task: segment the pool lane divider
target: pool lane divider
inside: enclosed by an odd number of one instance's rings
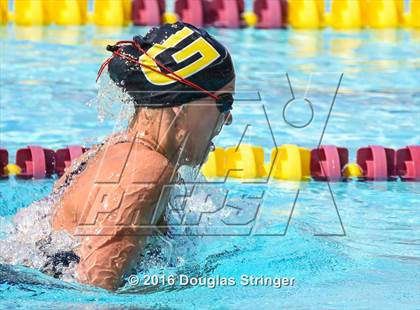
[[[46,177],[50,177],[55,171],[55,167],[54,160],[55,154],[54,150],[50,149],[45,149],[40,146],[29,146],[26,148],[17,150],[16,155],[16,165],[21,168],[21,172],[18,174],[19,178],[26,179],[41,179]]]
[[[351,179],[370,181],[393,181],[399,178],[403,181],[420,181],[420,145],[411,145],[397,150],[377,145],[371,145],[359,148],[356,154],[356,163],[349,163],[349,152],[347,148],[330,145],[323,145],[312,150],[291,144],[285,144],[271,150],[270,161],[265,163],[264,150],[261,146],[242,144],[238,146],[225,148],[217,147],[210,154],[201,170],[206,179],[221,178],[251,179],[268,178],[292,181],[345,181]],[[0,149],[0,178],[4,179],[14,174],[18,179],[41,179],[50,177],[55,174],[61,177],[73,162],[89,149],[78,145],[55,150],[33,145],[16,151],[16,164],[9,163],[9,155],[6,149]]]
[[[93,12],[88,11],[88,0],[0,0],[0,24],[6,24],[11,21],[20,26],[38,26],[54,24],[61,26],[72,26],[92,23],[98,26],[104,26],[121,27],[131,25],[152,26],[164,23],[173,23],[179,20],[201,27],[237,28],[252,27],[264,29],[283,28],[290,26],[295,29],[321,29],[327,27],[339,30],[370,28],[375,29],[394,29],[402,27],[420,28],[420,0],[317,0],[252,0],[252,10],[245,11],[245,0],[177,0],[170,2],[163,0],[93,0]],[[10,2],[13,2],[14,12],[8,12]],[[169,8],[167,4],[174,3],[174,7]]]
[[[238,146],[225,149],[217,147],[214,152],[210,153],[207,161],[202,168],[202,174],[208,178],[232,178],[245,179],[270,178],[293,181],[305,181],[309,180],[322,181],[344,181],[350,179],[355,179],[369,181],[392,181],[399,178],[403,181],[420,181],[420,145],[407,146],[396,151],[393,149],[375,145],[359,148],[356,154],[356,163],[348,163],[349,153],[347,148],[330,145],[324,145],[311,150],[294,145],[287,144],[272,149],[269,163],[264,162],[264,151],[262,147],[243,144]]]
[[[48,178],[55,174],[60,176],[64,173],[66,169],[70,167],[71,163],[89,149],[78,145],[56,150],[54,150],[32,145],[25,148],[20,149],[16,151],[16,163],[12,164],[8,162],[8,150],[0,148],[0,178],[6,178],[10,175],[14,175],[20,179],[37,179]]]

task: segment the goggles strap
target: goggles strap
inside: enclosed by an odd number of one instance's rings
[[[194,83],[178,75],[173,71],[158,61],[148,54],[145,50],[141,48],[137,42],[133,41],[119,41],[113,46],[108,46],[106,50],[112,51],[113,55],[104,61],[100,68],[98,72],[97,81],[103,72],[105,68],[109,63],[116,55],[120,57],[136,64],[140,66],[140,67],[144,67],[159,74],[163,75],[168,78],[179,82],[183,84],[191,87],[204,93],[212,98],[216,100],[220,98],[217,95],[213,94],[209,91]],[[122,48],[121,44],[130,44],[137,48],[141,52],[146,55],[151,59],[159,66],[164,69],[167,73],[161,71],[138,61],[134,58],[130,56],[120,53],[120,49]]]

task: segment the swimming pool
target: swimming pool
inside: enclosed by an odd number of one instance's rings
[[[282,287],[242,285],[218,286],[213,289],[203,286],[161,285],[155,288],[129,287],[113,293],[55,279],[28,268],[1,264],[0,274],[1,307],[31,302],[33,308],[52,308],[61,303],[70,308],[105,308],[122,307],[161,308],[230,308],[253,309],[257,307],[312,309],[417,309],[419,304],[419,183],[387,182],[362,182],[330,183],[337,207],[336,211],[326,182],[297,183],[273,180],[266,184],[246,184],[231,180],[220,188],[198,189],[191,197],[188,211],[193,220],[204,205],[203,192],[212,192],[215,200],[220,199],[221,191],[228,190],[236,201],[239,213],[226,212],[214,213],[207,225],[210,230],[238,217],[251,220],[255,214],[255,205],[243,198],[263,197],[256,222],[252,221],[247,227],[255,227],[250,237],[241,230],[229,230],[226,236],[175,236],[155,241],[161,250],[157,256],[150,250],[148,262],[139,276],[147,274],[181,274],[193,277],[234,277],[239,282],[241,275],[295,278],[295,285]],[[253,99],[258,92],[263,101],[240,101],[234,109],[234,121],[215,142],[218,146],[235,146],[247,126],[244,142],[263,146],[268,153],[274,142],[261,106],[265,107],[276,144],[293,143],[310,148],[317,146],[341,73],[344,77],[322,143],[349,147],[351,163],[358,147],[375,144],[396,148],[419,143],[419,32],[402,30],[348,32],[260,30],[223,30],[212,29],[212,33],[231,49],[237,72],[237,87]],[[56,149],[67,145],[85,143],[90,145],[114,131],[114,120],[99,121],[96,110],[86,102],[92,102],[96,92],[95,80],[98,67],[107,55],[104,49],[107,43],[145,32],[146,28],[102,29],[91,27],[67,27],[22,28],[9,26],[0,28],[1,43],[0,74],[1,92],[0,141],[13,157],[16,150],[29,144],[38,144]],[[8,226],[8,219],[19,210],[47,195],[55,180],[23,181],[11,179],[0,183],[0,212],[3,238]],[[308,97],[313,104],[315,113],[310,126],[300,129],[287,125],[281,116],[284,105],[291,97],[288,75],[296,98]],[[311,115],[303,101],[291,106],[289,118],[304,123]],[[289,217],[298,188],[299,195],[289,224]]]

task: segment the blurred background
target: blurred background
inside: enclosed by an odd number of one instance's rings
[[[267,163],[273,147],[289,143],[309,149],[316,148],[322,135],[322,144],[339,146],[349,149],[349,163],[355,162],[358,149],[371,145],[379,145],[396,150],[406,146],[420,144],[420,0],[244,0],[94,0],[0,0],[0,148],[7,149],[10,163],[14,163],[16,151],[32,144],[55,150],[72,145],[90,146],[123,127],[129,117],[130,108],[122,105],[106,74],[96,84],[97,70],[110,53],[105,50],[107,44],[145,34],[155,24],[183,20],[205,28],[230,49],[237,74],[233,121],[214,142],[219,147],[231,147],[241,143],[262,147]],[[298,285],[294,288],[277,290],[267,287],[220,287],[213,290],[202,287],[175,288],[164,286],[149,294],[141,287],[137,290],[113,294],[68,285],[61,281],[52,282],[45,276],[27,268],[0,273],[0,291],[9,305],[27,302],[41,309],[55,308],[58,301],[73,309],[100,308],[107,306],[157,308],[171,304],[178,308],[249,309],[280,304],[288,308],[315,309],[418,309],[419,260],[419,182],[333,182],[327,186],[326,182],[292,182],[286,178],[280,181],[259,179],[254,185],[238,179],[216,186],[219,191],[229,190],[239,214],[228,208],[228,216],[223,212],[214,218],[216,225],[227,218],[253,217],[254,206],[243,201],[246,196],[265,197],[258,219],[258,232],[269,236],[195,237],[175,238],[163,245],[164,258],[150,259],[150,266],[143,272],[174,272],[207,276],[253,274],[296,277]],[[13,177],[0,182],[0,221],[13,216],[17,211],[49,195],[56,176],[39,180],[22,180]],[[191,215],[201,215],[202,197],[208,197],[208,192],[191,196]],[[281,238],[269,234],[282,234],[289,224],[288,215],[297,200],[288,235]],[[286,166],[295,166],[298,158],[285,162]],[[26,226],[35,229],[33,217]],[[251,161],[238,161],[252,167]]]

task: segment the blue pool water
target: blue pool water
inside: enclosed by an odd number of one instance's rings
[[[252,309],[257,308],[330,309],[416,309],[420,308],[419,183],[387,182],[363,182],[331,183],[336,205],[335,209],[327,184],[318,181],[302,184],[272,180],[266,184],[245,184],[235,181],[199,189],[192,194],[189,206],[191,221],[200,214],[204,193],[210,193],[216,205],[223,192],[229,190],[229,196],[236,209],[213,212],[203,230],[224,232],[226,236],[177,236],[160,238],[154,243],[160,250],[156,258],[152,255],[138,276],[149,274],[180,275],[208,277],[234,277],[238,283],[241,275],[295,278],[295,285],[278,289],[268,286],[220,286],[213,289],[203,286],[162,285],[152,288],[128,286],[114,293],[52,278],[30,268],[5,264],[0,265],[0,308],[31,303],[34,309],[56,308],[61,302],[68,308],[171,308]],[[348,147],[351,162],[358,147],[374,143],[395,148],[420,143],[420,80],[419,71],[420,33],[406,30],[346,32],[318,31],[296,31],[220,30],[212,29],[212,33],[230,48],[236,66],[238,95],[247,100],[237,102],[232,126],[225,128],[214,143],[223,147],[236,145],[245,129],[243,143],[265,146],[267,159],[274,144],[292,143],[311,148],[318,144],[341,74],[343,78],[322,142]],[[115,122],[111,118],[101,122],[94,104],[97,90],[95,80],[98,67],[107,55],[103,46],[120,39],[129,39],[133,34],[146,32],[145,28],[101,29],[91,27],[75,28],[34,28],[4,27],[0,30],[0,145],[9,150],[13,163],[15,150],[33,143],[56,149],[67,145],[83,143],[89,145],[102,139],[113,131]],[[21,181],[13,179],[0,182],[0,238],[6,238],[11,217],[32,203],[48,195],[55,180]],[[290,85],[297,99],[308,98],[314,106],[314,117],[309,126],[300,129],[289,126],[282,117],[283,106],[292,98]],[[305,123],[312,115],[303,100],[296,100],[287,111],[287,120],[297,124]],[[239,219],[248,225],[240,227],[231,224]],[[299,195],[291,217],[292,206],[299,188]],[[176,217],[170,219],[176,232]],[[262,202],[257,209],[254,201]]]

